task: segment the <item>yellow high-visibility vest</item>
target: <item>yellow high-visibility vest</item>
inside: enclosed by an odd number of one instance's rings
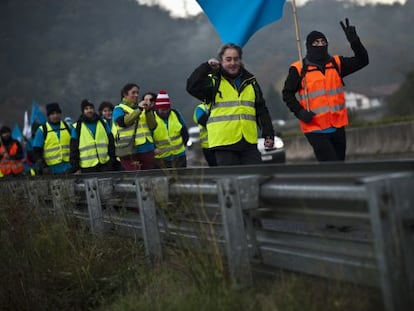
[[[243,136],[246,141],[252,144],[256,144],[258,139],[258,132],[256,119],[255,98],[256,100],[255,90],[249,78],[242,83],[248,83],[240,92],[233,87],[228,80],[222,77],[220,83],[218,91],[215,98],[215,103],[211,108],[210,116],[207,123],[208,141],[210,148],[220,146],[226,146],[239,142]]]
[[[61,121],[60,124],[60,133],[59,137],[47,121],[46,126],[47,131],[43,149],[43,157],[47,166],[59,164],[63,162],[70,162],[70,145],[71,133],[67,129],[66,125]],[[43,128],[42,126],[40,128],[43,132]]]
[[[135,136],[135,146],[143,145],[147,140],[152,143],[153,142],[153,138],[147,124],[145,112],[144,111],[140,114],[139,118]],[[134,133],[135,125],[135,121],[133,124],[127,127],[121,127],[116,124],[116,134],[114,135],[116,146],[120,147],[128,145]],[[131,113],[135,110],[127,105],[121,103],[117,106],[121,107],[126,114]]]
[[[157,124],[157,126],[153,133],[154,141],[155,145],[161,152],[154,157],[160,159],[179,154],[185,151],[185,146],[184,146],[181,134],[182,125],[179,120],[175,112],[171,111],[168,118],[168,129],[163,119],[161,118],[155,112],[155,117]]]
[[[110,159],[108,152],[109,139],[107,134],[106,129],[102,122],[98,120],[96,127],[96,132],[94,138],[88,127],[82,122],[78,122],[76,126],[81,126],[80,132],[79,143],[79,163],[81,168],[86,168],[93,167],[99,164],[103,164],[107,163]]]

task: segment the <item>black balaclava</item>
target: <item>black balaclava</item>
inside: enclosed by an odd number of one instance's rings
[[[316,64],[323,65],[330,59],[330,55],[328,53],[328,42],[326,36],[322,33],[318,31],[313,31],[308,34],[308,35],[306,39],[306,43],[307,53],[306,58],[311,62]],[[326,46],[312,46],[312,43],[317,39],[321,39],[321,38],[326,40],[327,44]]]

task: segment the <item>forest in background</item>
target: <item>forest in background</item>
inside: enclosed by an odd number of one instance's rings
[[[117,105],[120,99],[120,89],[128,82],[138,82],[143,92],[167,89],[174,107],[182,111],[189,126],[192,126],[192,112],[198,101],[185,92],[186,79],[195,67],[215,55],[220,44],[219,37],[204,14],[188,19],[172,19],[167,12],[157,7],[140,6],[135,0],[1,0],[0,5],[0,124],[22,123],[24,110],[30,110],[33,100],[37,100],[42,108],[49,102],[59,102],[65,115],[77,119],[80,113],[80,102],[85,97],[98,104],[107,99]],[[302,42],[310,30],[320,30],[328,36],[330,53],[351,56],[352,51],[338,22],[348,16],[355,27],[370,55],[370,65],[346,79],[347,90],[378,97],[386,95],[403,83],[414,68],[412,53],[414,47],[413,34],[408,21],[414,18],[414,1],[409,0],[404,4],[364,6],[330,0],[315,0],[297,9]],[[255,74],[264,92],[273,118],[277,118],[277,107],[280,103],[279,95],[290,64],[298,58],[291,3],[286,3],[283,18],[258,31],[245,46],[243,60],[248,70]]]

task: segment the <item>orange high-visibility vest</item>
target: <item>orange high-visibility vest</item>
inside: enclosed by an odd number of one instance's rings
[[[299,120],[302,131],[306,133],[317,130],[323,130],[332,127],[339,128],[348,125],[348,118],[345,103],[345,95],[343,87],[343,83],[338,71],[331,60],[325,66],[325,74],[318,70],[316,66],[308,65],[305,75],[301,82],[301,86],[297,94],[299,102],[304,109],[307,109],[306,99],[304,87],[305,82],[306,86],[309,109],[316,114],[310,123],[305,123]],[[300,75],[302,70],[302,62],[298,61],[290,65],[295,67]],[[341,65],[339,56],[335,54],[334,58],[339,70]]]
[[[3,155],[2,156],[0,160],[0,170],[3,175],[8,175],[12,174],[17,175],[23,172],[24,170],[24,165],[22,161],[23,160],[13,160],[8,157],[12,157],[16,155],[18,151],[18,145],[16,141],[14,141],[11,146],[9,150],[7,150],[3,143],[0,147],[0,155]]]

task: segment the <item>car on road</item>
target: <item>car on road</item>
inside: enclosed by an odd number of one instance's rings
[[[285,163],[286,160],[285,149],[283,141],[280,137],[275,135],[274,138],[274,144],[272,148],[265,148],[264,145],[264,138],[260,138],[258,139],[257,148],[259,151],[261,155],[261,159],[263,163]]]
[[[187,147],[190,149],[196,144],[200,142],[200,131],[199,127],[190,127],[188,130],[189,135],[189,139],[187,142]]]

